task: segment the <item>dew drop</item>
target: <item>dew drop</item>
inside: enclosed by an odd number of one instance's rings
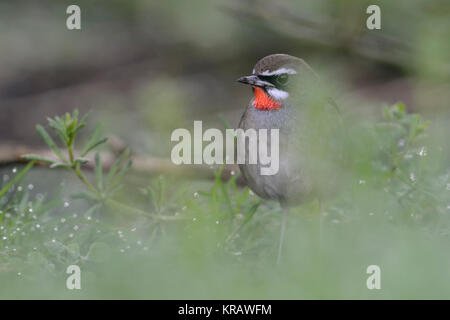
[[[422,147],[418,153],[419,156],[422,157],[427,156],[427,151],[425,147]]]
[[[12,173],[16,173],[17,172],[17,168],[14,167],[12,170]]]

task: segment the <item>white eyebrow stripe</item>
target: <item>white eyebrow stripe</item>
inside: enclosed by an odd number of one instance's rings
[[[289,96],[289,94],[285,91],[275,88],[267,88],[267,91],[272,98],[279,101],[287,99]]]
[[[272,71],[267,70],[259,74],[265,76],[269,76],[283,74],[297,74],[297,73],[294,69],[286,68],[282,68]]]

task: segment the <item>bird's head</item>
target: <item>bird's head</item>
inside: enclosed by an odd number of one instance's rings
[[[299,89],[299,81],[311,77],[316,78],[314,72],[304,60],[296,57],[284,54],[272,54],[259,60],[254,67],[251,75],[239,78],[237,81],[242,83],[251,85],[254,93],[253,106],[258,109],[263,110],[277,110],[281,108],[283,104],[291,95],[295,95]]]

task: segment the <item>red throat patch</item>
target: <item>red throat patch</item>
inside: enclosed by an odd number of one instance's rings
[[[280,109],[281,105],[281,103],[273,99],[266,93],[264,89],[260,88],[261,87],[254,86],[254,97],[253,106],[258,109],[263,110],[276,110]]]

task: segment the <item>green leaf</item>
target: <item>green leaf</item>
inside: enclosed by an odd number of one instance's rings
[[[76,135],[80,130],[86,126],[86,123],[82,123],[80,124],[74,129],[73,134]]]
[[[250,190],[251,189],[247,187],[245,191],[242,194],[238,201],[239,206],[243,203],[248,196]]]
[[[81,157],[77,157],[79,158],[75,159],[74,163],[77,164],[77,163],[84,164],[88,163],[89,161],[89,159]]]
[[[96,141],[91,145],[87,145],[81,154],[81,156],[84,156],[92,150],[102,144],[106,142],[109,139],[106,137],[101,139],[100,139]]]
[[[22,180],[22,179],[27,173],[34,165],[36,161],[34,160],[33,160],[27,164],[20,172],[15,175],[13,179],[11,179],[7,185],[1,189],[0,190],[0,198],[9,191],[10,188],[15,184]]]
[[[28,190],[25,189],[25,192],[23,194],[18,207],[19,212],[25,212],[28,205],[29,194]]]
[[[83,124],[85,125],[89,116],[90,116],[91,112],[92,111],[88,111],[82,118],[79,122],[81,126]]]
[[[55,143],[51,137],[50,137],[46,131],[41,125],[37,125],[36,128],[39,133],[43,139],[46,143],[61,160],[66,163],[68,162],[66,158],[64,157]]]
[[[55,162],[50,165],[50,167],[51,169],[56,168],[70,168],[71,166],[70,164],[61,162]]]
[[[91,137],[83,149],[81,155],[82,156],[86,155],[91,149],[92,151],[93,146],[97,144],[101,139],[99,141],[100,134],[102,130],[102,126],[100,125],[98,125],[94,131]]]
[[[57,132],[62,142],[63,142],[66,146],[69,139],[66,132],[66,129],[60,118],[56,117],[55,119],[48,118],[47,121],[48,119],[49,126]]]
[[[96,152],[95,157],[95,174],[98,188],[101,192],[103,189],[103,172],[101,160],[99,152]]]
[[[111,183],[107,186],[109,190],[118,184],[125,173],[128,172],[131,167],[132,163],[132,160],[128,160],[128,161],[119,171],[115,176]]]
[[[221,121],[226,129],[233,129],[233,128],[227,120],[221,115],[218,116]]]
[[[28,160],[34,160],[43,162],[47,162],[52,163],[56,161],[52,159],[47,157],[41,156],[37,154],[26,154],[21,156],[21,158]]]
[[[110,184],[116,173],[119,169],[122,163],[125,159],[129,157],[130,153],[130,149],[126,149],[119,157],[115,162],[111,168],[109,172],[106,180],[106,184],[107,186]]]

